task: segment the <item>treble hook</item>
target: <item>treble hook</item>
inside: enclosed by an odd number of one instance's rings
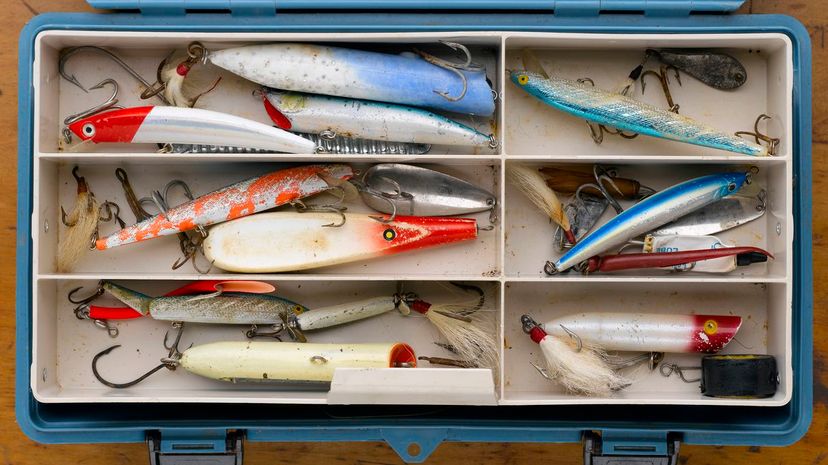
[[[562,324],[558,324],[570,337],[576,341],[577,345],[575,352],[581,352],[583,348],[583,342],[581,338],[574,332],[566,327]]]
[[[611,129],[602,124],[594,123],[588,120],[585,120],[586,123],[590,132],[591,137],[596,145],[600,145],[602,142],[604,133],[621,136],[626,139],[633,139],[637,137],[638,133],[626,133],[623,131],[616,129]],[[579,84],[589,83],[592,87],[596,87],[594,81],[590,78],[581,78],[576,80]]]
[[[174,323],[174,327],[178,329],[177,335],[172,345],[168,348],[169,352],[167,357],[161,359],[161,363],[139,377],[131,381],[123,383],[114,383],[109,381],[102,377],[97,368],[97,364],[100,359],[111,352],[115,349],[121,347],[121,345],[115,345],[103,350],[94,356],[92,360],[92,370],[93,374],[98,381],[106,386],[117,389],[122,389],[131,387],[141,382],[145,379],[164,368],[174,371],[179,366],[179,361],[182,355],[178,348],[183,331],[184,323]],[[167,332],[164,342],[165,348],[167,348]]]
[[[346,223],[347,219],[344,213],[347,207],[338,207],[335,205],[308,205],[300,200],[296,200],[290,203],[299,213],[314,212],[329,212],[338,214],[340,218],[339,223],[333,223],[323,224],[322,227],[328,227],[337,228],[342,226]]]
[[[102,285],[103,281],[99,281],[98,285],[94,293],[86,297],[79,300],[74,300],[74,294],[83,288],[82,286],[77,287],[69,291],[67,298],[70,303],[76,304],[74,311],[75,317],[80,320],[90,320],[97,327],[106,330],[109,336],[113,338],[119,336],[119,331],[117,327],[110,325],[107,321],[98,319],[91,320],[89,310],[89,304],[106,292]]]
[[[70,303],[78,305],[85,305],[90,303],[105,293],[105,290],[103,286],[103,281],[99,281],[96,290],[90,295],[86,297],[79,300],[74,300],[74,295],[84,287],[82,286],[76,287],[69,291],[67,297]]]
[[[440,91],[435,89],[432,91],[449,101],[459,101],[466,95],[468,88],[467,78],[462,71],[478,71],[483,68],[478,65],[473,64],[471,53],[467,47],[459,43],[440,40],[438,42],[449,47],[453,50],[462,52],[465,56],[463,63],[454,63],[425,52],[415,48],[415,52],[419,55],[426,61],[434,65],[447,70],[455,74],[461,79],[462,85],[462,90],[459,96],[453,97],[446,91]]]
[[[754,132],[746,131],[738,131],[734,134],[737,136],[752,136],[757,144],[762,144],[762,142],[766,142],[768,149],[768,155],[776,155],[776,151],[779,143],[780,143],[780,138],[773,138],[761,132],[758,127],[760,122],[764,120],[769,120],[773,118],[766,114],[761,114],[756,118],[754,125]]]
[[[128,65],[120,58],[112,52],[106,49],[96,46],[84,45],[63,50],[60,55],[58,71],[61,76],[68,81],[87,92],[87,90],[78,80],[74,74],[68,74],[65,69],[66,63],[70,57],[80,52],[87,51],[91,51],[105,55],[111,59],[138,81],[145,87],[149,87],[152,85],[147,81],[138,73]],[[170,103],[160,94],[155,96],[166,104]]]
[[[104,222],[110,221],[114,219],[122,229],[126,227],[126,223],[120,216],[120,209],[119,205],[112,201],[106,200],[101,206],[101,213],[106,212],[106,216],[99,216],[99,221]]]
[[[668,72],[672,70],[680,87],[682,85],[680,77],[679,70],[674,65],[662,65],[659,70],[660,71],[648,70],[643,72],[640,77],[642,95],[644,94],[646,85],[645,77],[651,75],[658,79],[668,104],[669,111],[678,114],[679,112],[679,105],[675,103],[672,97],[669,86],[669,76]]]
[[[621,195],[623,195],[621,191],[614,181],[605,169],[596,164],[593,167],[593,173],[596,183],[594,187],[596,187],[606,199],[617,213],[619,214],[624,211],[623,207],[618,202],[607,190],[602,183],[606,181]]]
[[[111,109],[123,109],[124,107],[118,104],[117,96],[119,91],[118,83],[111,78],[107,78],[90,88],[90,90],[99,89],[103,88],[107,84],[112,86],[113,90],[109,98],[104,102],[86,110],[73,114],[67,116],[64,120],[64,127],[62,132],[65,142],[68,144],[72,142],[72,133],[68,126],[73,123],[92,115]]]
[[[151,215],[143,208],[132,187],[126,171],[122,168],[117,168],[115,171],[115,176],[120,182],[129,206],[135,217],[137,222],[140,222],[151,217]]]

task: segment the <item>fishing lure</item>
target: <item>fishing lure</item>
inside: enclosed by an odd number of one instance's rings
[[[96,240],[96,248],[103,250],[135,242],[195,229],[238,218],[286,204],[314,195],[335,187],[336,183],[350,179],[354,174],[350,166],[342,164],[328,164],[326,165],[308,165],[280,170],[261,176],[248,179],[199,197],[194,200],[172,208],[165,212],[123,229],[107,237]]]
[[[645,237],[643,252],[648,253],[672,253],[682,251],[728,248],[734,246],[726,244],[714,236],[691,236],[675,235],[659,236],[649,235]],[[714,273],[725,273],[733,271],[739,266],[746,266],[753,263],[766,262],[770,254],[763,250],[744,252],[719,258],[712,258],[694,262],[672,265],[660,268],[665,270],[678,271],[688,271]]]
[[[431,149],[431,145],[425,144],[409,143],[382,141],[344,137],[339,135],[330,137],[329,133],[324,135],[304,133],[294,133],[313,142],[317,147],[317,153],[324,154],[333,154],[390,155],[420,155],[428,153]],[[241,153],[267,153],[266,150],[227,146],[196,144],[165,144],[160,151],[166,153],[222,153],[226,154]]]
[[[344,214],[345,222],[339,227],[321,227],[329,223],[330,214],[315,212],[302,213],[292,212],[263,213],[212,227],[203,244],[205,256],[218,267],[232,272],[281,272],[302,270],[356,261],[413,250],[475,239],[478,231],[476,220],[465,218],[416,217],[398,216],[391,222],[388,216],[377,217],[365,214]]]
[[[493,194],[468,182],[441,172],[417,166],[393,163],[373,165],[364,174],[358,185],[363,201],[370,207],[383,213],[413,216],[445,216],[466,214],[484,211],[491,211],[494,217],[497,200]]]
[[[586,312],[559,317],[540,325],[545,332],[556,337],[568,337],[573,334],[583,342],[599,346],[604,350],[615,351],[685,353],[689,352],[714,353],[723,349],[734,338],[742,323],[742,317],[733,315],[691,315],[601,312]]]
[[[158,366],[133,381],[116,383],[107,380],[98,371],[98,361],[120,345],[115,345],[95,355],[92,361],[92,371],[97,380],[108,387],[119,389],[132,387],[163,368],[173,370],[180,367],[192,373],[211,379],[233,382],[266,382],[270,383],[324,385],[332,381],[336,368],[415,368],[417,359],[414,351],[409,345],[401,343],[351,344],[318,344],[275,342],[215,342],[192,347],[180,352],[177,346],[181,335],[180,330],[168,357],[163,358]]]
[[[174,52],[162,60],[158,66],[156,82],[141,93],[141,99],[147,99],[162,93],[165,101],[174,106],[183,107],[193,107],[201,96],[213,90],[221,82],[221,77],[217,78],[210,87],[201,82],[199,72],[194,75],[190,72],[196,64],[203,60],[204,48],[200,42],[193,42],[187,47],[186,57],[177,56]]]
[[[732,398],[764,398],[771,397],[776,393],[780,380],[776,360],[773,356],[761,354],[730,354],[726,355],[709,355],[702,357],[701,366],[682,366],[672,363],[661,364],[660,371],[663,376],[668,377],[675,373],[686,383],[700,383],[700,388],[702,395],[711,397]],[[686,376],[686,371],[700,370],[700,378],[690,379]]]
[[[61,206],[61,222],[66,228],[59,237],[59,242],[57,262],[57,271],[62,272],[70,271],[94,241],[100,214],[100,206],[92,193],[91,193],[84,177],[78,175],[79,168],[75,166],[71,172],[77,183],[77,193],[75,205],[68,215]]]
[[[695,263],[727,257],[733,259],[734,269],[736,265],[744,266],[754,263],[766,261],[773,256],[768,252],[762,249],[754,247],[724,247],[695,250],[687,250],[663,252],[618,254],[614,255],[596,256],[590,258],[580,265],[581,273],[588,274],[598,272],[608,272],[647,268],[671,268],[683,266],[691,267]]]
[[[644,52],[649,56],[653,56],[663,63],[673,67],[697,79],[708,86],[721,90],[733,90],[743,85],[747,79],[747,72],[741,62],[729,54],[707,50],[677,49],[648,49]]]
[[[545,180],[536,169],[517,163],[511,163],[506,169],[506,176],[508,181],[521,192],[537,207],[562,229],[568,241],[573,244],[576,242],[569,220],[556,193],[546,185]]]
[[[633,179],[609,176],[596,180],[592,172],[577,171],[555,167],[543,167],[538,170],[545,177],[546,183],[549,187],[557,192],[565,194],[573,194],[583,186],[581,190],[584,194],[595,196],[603,196],[602,192],[596,184],[600,182],[603,188],[609,191],[614,197],[626,200],[636,200],[654,194],[653,190]]]
[[[750,173],[723,173],[704,176],[683,182],[648,197],[610,220],[592,232],[556,261],[546,263],[544,271],[551,275],[564,271],[590,258],[660,226],[666,224],[729,195],[736,193],[746,182],[750,182]]]
[[[246,46],[206,52],[206,61],[263,86],[285,90],[387,102],[490,117],[495,108],[492,90],[486,80],[485,68],[472,64],[468,49],[459,44],[443,43],[466,54],[466,62],[458,65],[426,54],[405,53],[397,55],[328,46],[294,43],[278,43]]]
[[[494,135],[482,133],[466,125],[426,110],[414,107],[365,100],[265,89],[263,93],[265,107],[269,116],[279,128],[296,132],[347,136],[375,140],[425,144],[497,148],[498,142]]]
[[[97,143],[137,143],[231,145],[240,147],[262,149],[278,152],[312,154],[316,152],[316,145],[311,141],[286,131],[233,115],[202,109],[180,107],[144,106],[105,111],[83,118],[68,125],[69,130],[85,142],[90,141]]]
[[[610,126],[625,131],[738,153],[754,156],[770,156],[769,148],[734,135],[724,133],[695,120],[624,96],[588,86],[578,82],[556,77],[545,78],[540,75],[524,71],[511,71],[511,79],[514,84],[542,102],[557,109],[598,124]]]
[[[676,235],[697,236],[709,235],[734,228],[762,217],[766,210],[766,191],[763,189],[754,197],[737,194],[726,197],[680,218],[653,231],[652,234],[656,236]]]
[[[609,201],[602,197],[595,197],[583,194],[578,190],[574,197],[569,203],[564,206],[564,211],[569,221],[571,231],[577,242],[581,240],[595,225],[607,209],[609,205]],[[559,251],[565,250],[573,245],[567,238],[564,230],[559,226],[555,229],[553,242]]]

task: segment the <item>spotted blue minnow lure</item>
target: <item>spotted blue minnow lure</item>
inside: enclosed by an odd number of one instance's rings
[[[546,78],[538,74],[521,70],[511,72],[511,79],[517,86],[546,104],[565,112],[593,122],[625,131],[738,153],[754,156],[769,156],[768,148],[740,137],[722,132],[693,119],[614,93],[602,90],[588,85],[557,77]]]
[[[595,256],[645,233],[719,200],[738,191],[744,184],[750,182],[750,172],[741,173],[723,173],[704,176],[683,182],[650,196],[621,213],[585,237],[555,262],[547,262],[544,271],[550,275],[565,271]]]

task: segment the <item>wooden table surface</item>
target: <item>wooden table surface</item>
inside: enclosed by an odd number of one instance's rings
[[[0,160],[9,164],[0,169],[0,307],[0,348],[8,354],[0,358],[0,436],[0,458],[3,464],[147,464],[146,446],[142,444],[104,445],[40,445],[25,437],[16,424],[14,410],[14,300],[16,216],[16,197],[17,43],[20,29],[31,17],[44,12],[91,11],[84,0],[3,0],[0,10],[0,36],[0,109],[0,134]],[[828,125],[828,98],[820,98],[828,93],[828,80],[822,78],[828,70],[828,51],[825,47],[828,11],[819,0],[803,0],[791,2],[766,0],[749,0],[741,11],[745,13],[781,13],[795,16],[807,26],[813,42],[813,96],[814,132],[813,160],[814,224],[813,231],[815,287],[814,417],[809,433],[799,442],[787,448],[683,446],[681,464],[711,464],[828,464],[828,314],[822,310],[828,296],[828,270],[822,268],[828,261],[828,197],[823,198],[821,194],[828,184],[823,177],[828,169]],[[247,443],[245,464],[401,464],[399,457],[384,443],[307,443],[269,444]],[[432,465],[466,463],[481,465],[527,463],[549,464],[578,463],[582,460],[580,444],[563,445],[446,443],[440,446],[426,462]]]

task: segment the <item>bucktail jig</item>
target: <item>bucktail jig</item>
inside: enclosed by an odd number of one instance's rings
[[[350,166],[342,164],[328,164],[326,165],[308,165],[280,170],[261,176],[248,179],[199,197],[194,200],[172,208],[165,212],[123,229],[115,234],[97,240],[96,247],[102,250],[166,235],[187,231],[238,218],[300,200],[305,197],[317,194],[335,187],[332,182],[349,180],[354,174]]]
[[[416,54],[410,52],[397,55],[318,45],[295,43],[278,43],[246,46],[206,52],[206,61],[263,86],[284,90],[394,103],[483,116],[492,116],[495,107],[492,90],[486,79],[485,69],[472,63],[470,53],[466,47],[452,42],[441,42],[464,53],[465,59],[460,63],[449,62],[423,52]]]
[[[110,347],[96,354],[92,361],[92,370],[97,381],[111,388],[120,389],[134,386],[163,368],[174,370],[180,367],[191,373],[211,379],[233,382],[261,382],[326,387],[332,380],[336,368],[415,368],[417,363],[415,352],[409,345],[401,343],[351,344],[312,344],[277,342],[217,342],[191,347],[181,352],[178,348],[182,326],[167,358],[161,358],[161,363],[135,380],[119,383],[109,381],[100,374],[98,367],[99,360],[121,345]]]
[[[195,65],[203,61],[204,49],[203,45],[198,42],[193,42],[187,46],[186,58],[179,57],[173,52],[162,60],[158,66],[156,82],[150,86],[141,93],[141,99],[147,99],[163,93],[164,100],[177,107],[194,107],[200,97],[214,89],[219,83],[222,78],[218,78],[208,87],[197,81],[202,80],[190,74]]]
[[[460,215],[490,210],[490,220],[494,223],[497,218],[497,199],[494,194],[456,177],[427,168],[406,164],[386,163],[373,166],[367,170],[356,184],[365,203],[374,210],[392,215],[391,220],[395,218],[397,214],[409,216],[443,216]]]
[[[493,134],[484,134],[466,125],[424,109],[382,102],[291,92],[263,88],[262,92],[265,107],[269,116],[279,128],[295,132],[344,136],[383,141],[424,144],[497,148],[498,142]]]
[[[566,238],[571,244],[575,244],[576,240],[567,216],[562,205],[555,192],[547,186],[545,181],[537,169],[517,163],[510,163],[506,168],[506,177],[509,183],[525,195],[530,201],[563,230]]]
[[[557,109],[592,122],[616,128],[620,130],[743,154],[754,156],[767,156],[773,154],[769,147],[748,141],[736,135],[724,133],[695,120],[647,104],[624,96],[588,86],[577,82],[557,77],[544,78],[543,76],[525,71],[511,71],[511,79],[514,84],[544,103]]]
[[[592,257],[623,244],[633,238],[637,237],[738,191],[745,183],[749,182],[751,173],[723,173],[704,176],[683,182],[652,195],[639,202],[610,220],[589,234],[555,262],[548,261],[543,270],[550,275],[565,271]]]
[[[237,116],[203,109],[159,106],[144,106],[104,111],[74,122],[68,125],[69,130],[85,142],[102,143],[200,144],[213,145],[225,145],[229,143],[240,147],[262,149],[277,152],[311,154],[316,152],[316,147],[313,142],[289,132]]]
[[[260,214],[213,226],[203,244],[205,256],[219,268],[235,272],[281,272],[302,270],[351,262],[413,250],[475,239],[478,231],[477,220],[466,218],[420,217],[398,216],[391,222],[388,215],[378,216],[363,214],[343,214],[345,221],[340,227],[321,227],[330,223],[330,214],[318,212],[277,212]],[[296,244],[310,244],[307,248]]]

